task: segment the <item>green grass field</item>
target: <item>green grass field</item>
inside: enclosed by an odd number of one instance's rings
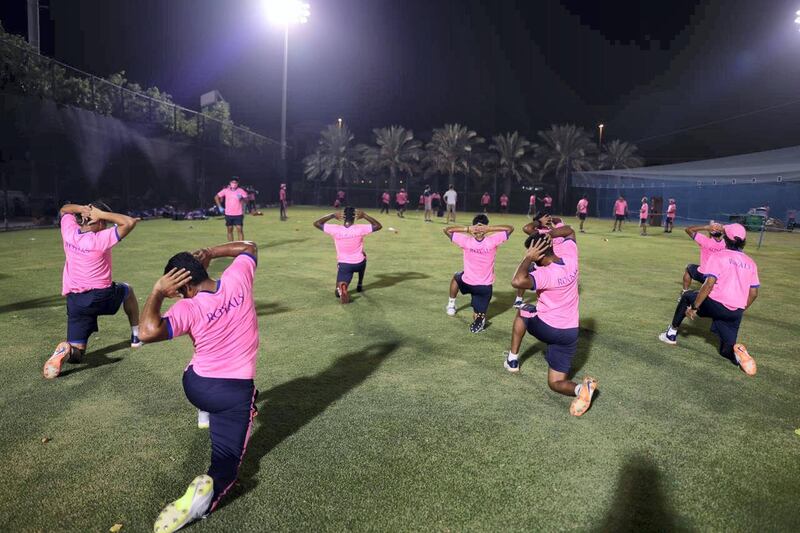
[[[592,409],[579,420],[568,415],[569,399],[548,391],[541,343],[524,340],[522,372],[512,376],[501,366],[514,316],[510,279],[523,253],[521,229],[499,251],[490,329],[476,336],[467,332],[471,314],[466,297],[458,297],[459,314],[452,319],[444,313],[450,276],[461,267],[461,253],[442,233],[442,223],[423,225],[420,214],[378,217],[389,230],[367,237],[367,290],[346,307],[334,300],[335,255],[331,239],[310,226],[321,210],[295,208],[283,224],[274,210],[246,221],[246,235],[261,247],[255,294],[263,339],[257,378],[260,411],[238,485],[219,512],[187,529],[199,532],[270,531],[502,531],[603,530],[800,531],[800,389],[798,248],[791,235],[770,235],[768,247],[749,251],[759,265],[762,286],[759,299],[745,316],[740,336],[758,362],[758,375],[751,379],[717,355],[707,320],[685,325],[677,347],[662,345],[656,338],[672,316],[684,264],[698,260],[697,246],[681,231],[642,238],[631,224],[621,233],[609,233],[611,222],[591,219],[578,241],[581,251],[581,340],[575,366],[598,379],[600,392]],[[0,234],[0,376],[0,531],[107,531],[116,522],[133,532],[149,531],[162,505],[181,494],[193,477],[205,471],[210,453],[207,432],[196,429],[196,412],[184,397],[180,376],[192,352],[189,338],[129,350],[125,314],[102,318],[84,365],[72,365],[55,381],[44,381],[40,367],[65,332],[65,306],[60,294],[63,254],[57,229]],[[115,279],[132,283],[142,303],[172,253],[224,241],[222,221],[197,222],[145,221],[114,251]],[[523,216],[492,216],[492,222],[523,226]],[[211,268],[217,275],[227,263],[220,261]]]

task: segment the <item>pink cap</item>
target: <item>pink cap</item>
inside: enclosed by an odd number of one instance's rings
[[[743,225],[736,223],[724,225],[724,232],[727,237],[732,240],[738,238],[742,240],[746,240],[746,231]]]

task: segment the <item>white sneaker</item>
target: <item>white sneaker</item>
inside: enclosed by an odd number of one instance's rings
[[[198,409],[197,425],[199,429],[208,429],[210,426],[210,416],[208,412],[204,411]]]
[[[448,304],[448,305],[446,308],[446,312],[448,316],[454,316],[456,313],[456,309],[455,305],[452,305]]]
[[[521,298],[516,298],[513,305],[514,308],[518,309],[522,308],[524,304],[524,300]]]
[[[210,506],[213,495],[213,479],[206,474],[195,477],[182,497],[172,502],[163,509],[155,522],[153,529],[154,533],[172,533],[204,515]]]
[[[663,342],[670,345],[675,345],[677,344],[676,335],[671,336],[666,333],[668,332],[663,332],[659,335],[658,339]]]

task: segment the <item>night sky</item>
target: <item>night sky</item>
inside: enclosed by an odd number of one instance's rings
[[[793,21],[800,0],[759,2],[750,0],[649,2],[584,0],[516,1],[442,0],[311,0],[310,23],[290,30],[289,126],[312,122],[329,123],[341,115],[363,142],[373,127],[399,123],[423,134],[448,121],[463,122],[485,136],[516,128],[530,138],[553,122],[573,122],[594,131],[599,122],[606,123],[606,137],[636,141],[650,164],[733,154],[800,144],[800,102],[674,135],[661,134],[800,99],[800,35]],[[129,79],[168,91],[180,104],[197,109],[202,92],[217,88],[230,103],[235,120],[277,139],[279,130],[283,32],[264,21],[256,0],[52,0],[43,17],[44,52],[70,64],[100,75],[126,69]],[[8,30],[25,33],[25,0],[4,0],[0,17]]]

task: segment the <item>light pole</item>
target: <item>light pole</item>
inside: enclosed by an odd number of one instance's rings
[[[307,22],[310,15],[310,5],[299,0],[265,0],[264,6],[268,18],[273,24],[284,27],[284,52],[281,119],[281,159],[285,164],[286,156],[286,128],[288,73],[288,58],[289,26],[295,24],[303,24]]]
[[[602,148],[602,141],[604,126],[602,123],[598,125],[599,132],[598,143],[598,148]]]

